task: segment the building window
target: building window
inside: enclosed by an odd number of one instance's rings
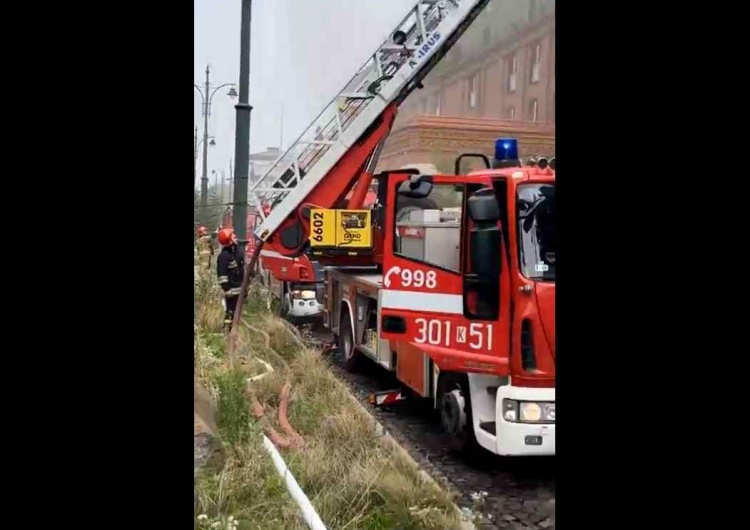
[[[530,75],[531,75],[531,83],[535,83],[539,82],[540,78],[541,66],[541,43],[536,43],[533,49],[532,55]]]
[[[539,100],[535,99],[530,102],[529,107],[529,119],[534,122],[537,122],[539,117],[538,114],[538,101]]]
[[[517,56],[514,54],[508,61],[507,91],[511,93],[515,92],[517,87],[517,83],[518,63]]]
[[[515,107],[511,106],[506,110],[506,113],[507,119],[514,120],[516,116]]]
[[[477,73],[470,77],[469,82],[469,109],[476,109],[478,105],[479,95],[478,97],[479,83],[479,74]]]

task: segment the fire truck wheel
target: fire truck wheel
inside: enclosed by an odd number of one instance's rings
[[[361,355],[354,347],[354,343],[351,320],[348,312],[344,311],[341,319],[340,330],[337,343],[338,349],[344,356],[344,366],[347,372],[354,372],[358,369]]]
[[[451,449],[467,456],[475,455],[479,446],[474,435],[470,396],[468,389],[468,382],[454,377],[450,374],[446,374],[440,379],[438,402],[442,426],[448,437],[448,442]]]

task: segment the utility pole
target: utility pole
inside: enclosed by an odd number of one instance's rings
[[[233,174],[234,176],[233,167],[233,161],[230,157],[229,166],[229,171],[230,175],[229,180],[229,192],[227,202],[229,203],[229,207],[233,209]]]
[[[195,189],[196,180],[197,172],[197,158],[198,136],[198,129],[197,124],[194,129],[194,191]]]
[[[247,222],[248,181],[250,140],[250,116],[252,108],[248,101],[249,97],[251,14],[252,0],[241,0],[240,68],[239,91],[239,102],[235,105],[236,113],[234,186],[233,203],[233,225],[234,231],[240,243],[240,251],[243,255],[247,238],[246,226]]]
[[[210,86],[209,82],[210,70],[208,64],[206,70],[206,74],[204,90],[205,95],[203,113],[204,121],[203,144],[202,176],[201,179],[201,195],[200,199],[201,217],[204,217],[207,205],[208,185],[207,169],[208,165],[207,155],[208,151],[208,123],[210,107],[209,86]]]
[[[224,170],[221,170],[221,177],[219,194],[220,200],[219,202],[223,205],[223,203],[227,202],[226,197],[224,191],[224,185],[225,177]]]

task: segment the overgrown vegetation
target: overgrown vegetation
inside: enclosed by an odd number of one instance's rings
[[[219,295],[211,277],[197,281],[195,297],[195,376],[217,402],[217,435],[223,448],[222,464],[202,470],[197,480],[196,528],[269,529],[303,530],[307,528],[261,444],[262,427],[251,413],[250,400],[254,398],[264,406],[265,416],[279,432],[278,413],[281,387],[287,382],[292,384],[288,416],[293,428],[305,439],[302,447],[280,450],[292,473],[330,530],[382,530],[399,528],[405,530],[441,530],[458,528],[459,523],[448,493],[423,480],[417,471],[391,448],[385,446],[365,414],[353,406],[347,395],[348,390],[331,372],[320,352],[309,349],[283,321],[270,313],[268,302],[257,289],[250,293],[244,320],[260,332],[241,326],[237,365],[230,367],[221,333],[222,310]],[[274,367],[264,378],[248,383],[247,379],[267,370],[259,359]]]

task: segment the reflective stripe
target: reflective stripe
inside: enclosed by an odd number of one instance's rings
[[[462,295],[395,290],[386,290],[381,291],[381,300],[380,307],[385,308],[452,314],[463,314],[463,299]]]
[[[218,279],[218,283],[225,283],[229,281],[228,276],[219,276]]]
[[[241,288],[232,288],[228,290],[227,289],[226,294],[228,296],[238,296],[241,292]]]

